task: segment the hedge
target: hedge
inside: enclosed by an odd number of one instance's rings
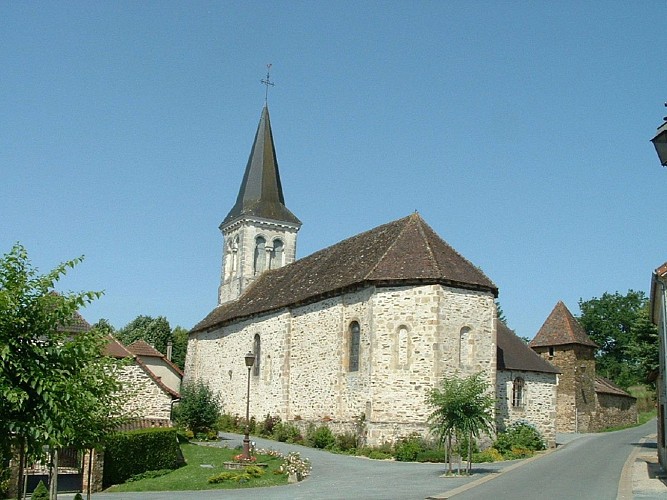
[[[172,428],[152,428],[118,433],[110,437],[105,447],[103,483],[105,488],[111,485],[122,483],[134,475],[153,470],[174,469],[181,467],[185,462],[178,443],[177,432]]]

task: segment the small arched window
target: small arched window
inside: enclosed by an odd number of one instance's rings
[[[253,375],[257,377],[260,373],[261,348],[261,343],[260,336],[261,335],[257,334],[254,337],[253,347],[253,351],[255,355],[255,361],[253,367]]]
[[[271,252],[270,263],[270,269],[275,269],[283,266],[283,257],[284,245],[281,239],[276,239],[273,243],[273,248]]]
[[[468,327],[464,327],[460,330],[459,343],[459,367],[468,366],[472,364],[473,354],[473,350],[471,334],[471,329]]]
[[[348,370],[351,372],[359,370],[359,362],[360,340],[360,327],[358,322],[354,321],[349,325],[349,355]]]
[[[515,408],[523,408],[524,404],[524,394],[525,384],[524,379],[520,377],[516,377],[513,382],[512,397],[512,406]]]
[[[254,274],[260,273],[265,270],[266,250],[266,241],[264,237],[258,236],[255,240],[254,263]]]

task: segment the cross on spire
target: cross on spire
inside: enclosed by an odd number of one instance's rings
[[[261,80],[261,83],[266,86],[265,97],[265,103],[269,102],[268,101],[268,92],[269,86],[275,86],[275,84],[274,83],[270,81],[270,69],[272,65],[273,64],[267,64],[267,71],[266,78]]]

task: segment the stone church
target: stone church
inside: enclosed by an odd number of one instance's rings
[[[438,236],[417,212],[357,235],[296,261],[296,241],[301,222],[285,205],[268,110],[264,106],[235,205],[219,226],[223,236],[223,260],[217,306],[190,331],[184,381],[201,379],[218,393],[225,413],[245,415],[247,377],[250,381],[250,413],[259,419],[269,413],[291,422],[326,422],[336,431],[350,430],[361,416],[365,420],[368,444],[377,444],[426,429],[425,422],[431,410],[425,403],[426,394],[445,377],[480,372],[491,389],[502,394],[496,410],[504,425],[537,413],[546,406],[553,418],[557,370],[536,355],[511,332],[502,332],[503,347],[497,341],[496,285],[485,275]],[[541,416],[536,424],[553,443],[554,419]],[[244,362],[244,355],[251,350],[256,360],[249,374]],[[503,366],[496,366],[499,352],[503,355]],[[496,388],[498,373],[503,384],[500,391]],[[531,383],[546,387],[533,392]],[[534,410],[523,409],[526,401]]]

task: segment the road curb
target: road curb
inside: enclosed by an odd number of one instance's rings
[[[651,435],[647,435],[640,440],[638,445],[634,446],[632,451],[626,460],[623,467],[619,481],[617,497],[617,500],[633,500],[633,470],[634,464],[639,454],[644,443],[648,440]]]

